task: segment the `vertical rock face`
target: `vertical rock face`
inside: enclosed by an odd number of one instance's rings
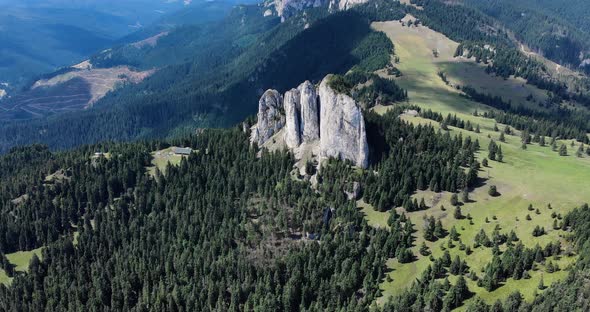
[[[303,142],[312,142],[319,139],[319,109],[317,92],[313,84],[308,81],[306,81],[298,87],[300,93],[301,115],[301,138]]]
[[[277,15],[282,18],[282,21],[308,8],[323,7],[328,7],[330,11],[346,10],[351,8],[356,5],[368,2],[368,0],[274,0],[266,2],[265,7],[274,7]],[[264,15],[267,16],[266,10]]]
[[[283,104],[283,99],[279,92],[275,90],[267,90],[260,99],[259,104],[259,108],[257,116],[258,120],[258,124],[253,128],[251,136],[251,143],[256,143],[261,146],[265,142],[277,132],[282,129],[285,124],[285,118]]]
[[[292,149],[298,147],[301,143],[300,113],[301,109],[300,100],[300,93],[298,89],[293,89],[286,92],[284,97],[285,119],[286,117],[285,132],[285,142],[288,148]]]
[[[322,82],[319,87],[320,107],[320,157],[324,158],[331,157],[350,160],[356,165],[363,168],[368,167],[368,158],[369,150],[366,135],[364,119],[361,110],[352,98],[347,95],[337,93],[327,84],[331,76],[327,76]]]
[[[284,128],[283,142],[289,149],[304,153],[311,147],[318,150],[320,159],[332,157],[344,160],[351,160],[357,167],[368,168],[369,152],[364,120],[361,109],[349,95],[339,94],[330,87],[328,83],[332,76],[327,76],[320,85],[318,90],[308,81],[304,82],[298,88],[285,92],[284,100],[276,90],[267,90],[259,101],[258,122],[252,129],[251,142],[261,146],[275,134]]]
[[[340,11],[347,10],[351,8],[356,5],[362,4],[367,2],[367,0],[331,0],[329,4],[329,8],[333,11],[340,10]]]
[[[270,5],[274,6],[278,16],[282,17],[283,20],[292,16],[308,8],[325,6],[328,0],[275,0],[270,3]]]

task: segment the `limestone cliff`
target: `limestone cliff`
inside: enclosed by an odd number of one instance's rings
[[[285,115],[286,119],[285,132],[284,136],[285,142],[288,148],[292,149],[298,147],[301,143],[301,133],[300,122],[301,114],[300,97],[300,93],[298,89],[293,89],[286,92],[284,98]]]
[[[301,84],[298,88],[287,91],[283,99],[276,90],[267,90],[259,101],[258,124],[252,127],[251,142],[262,146],[274,135],[280,131],[283,145],[294,151],[295,155],[300,159],[310,154],[318,156],[320,160],[332,157],[344,160],[350,160],[357,166],[364,168],[368,167],[369,157],[369,150],[366,135],[365,124],[361,109],[350,96],[338,93],[329,86],[330,76],[326,76],[317,90],[308,80]]]
[[[256,143],[260,145],[264,144],[267,140],[284,127],[285,123],[285,117],[283,103],[283,99],[279,92],[275,90],[267,90],[262,96],[259,102],[259,107],[257,116],[258,124],[252,129],[251,138],[251,143]]]
[[[320,104],[320,158],[332,157],[344,160],[351,160],[356,166],[364,168],[368,167],[369,157],[369,149],[366,135],[365,124],[361,109],[351,97],[347,95],[338,93],[329,86],[330,75],[321,82],[319,89]]]
[[[319,7],[326,7],[333,12],[335,11],[346,10],[356,5],[365,3],[369,0],[274,0],[266,2],[266,6],[270,9],[274,8],[274,12],[266,10],[264,14],[266,16],[276,13],[276,15],[282,18],[283,20],[292,16],[305,9]]]
[[[303,142],[312,142],[319,139],[319,112],[318,97],[316,89],[309,81],[306,81],[298,87],[300,93],[301,115],[301,134]]]

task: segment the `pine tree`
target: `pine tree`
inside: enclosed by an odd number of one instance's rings
[[[496,143],[492,140],[491,140],[489,145],[488,148],[488,158],[491,160],[496,160],[497,147]]]
[[[439,238],[443,238],[445,235],[446,234],[444,229],[440,220],[438,220],[435,225],[434,234],[435,236]]]
[[[491,196],[497,196],[498,194],[496,185],[490,185],[490,187],[488,191],[488,194]]]
[[[456,206],[460,205],[459,204],[459,202],[458,197],[456,193],[455,193],[451,195],[450,201],[451,205]]]
[[[429,249],[428,248],[424,241],[419,249],[419,253],[423,256],[427,256],[430,255]]]
[[[463,217],[460,206],[456,206],[456,207],[454,211],[454,218],[459,220],[460,219],[464,218]]]
[[[449,235],[451,240],[456,241],[460,240],[459,239],[459,235],[454,225],[451,229],[450,233]]]
[[[464,203],[468,203],[469,201],[469,192],[468,188],[464,188],[462,194],[462,200]]]
[[[567,146],[564,144],[562,144],[559,149],[559,155],[562,156],[567,156]]]

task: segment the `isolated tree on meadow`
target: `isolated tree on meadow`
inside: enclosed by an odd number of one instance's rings
[[[458,195],[455,193],[453,193],[450,199],[450,201],[451,205],[456,206],[460,205],[459,204]]]
[[[562,144],[559,149],[559,155],[561,156],[565,156],[569,155],[567,153],[567,146],[564,144]]]
[[[488,191],[488,194],[491,196],[497,196],[498,194],[496,185],[491,185]]]
[[[462,219],[463,217],[462,212],[460,206],[457,206],[454,211],[454,218],[457,219]]]

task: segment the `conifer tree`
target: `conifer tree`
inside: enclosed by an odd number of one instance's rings
[[[565,144],[562,144],[559,149],[559,155],[562,156],[567,156],[567,148]]]

